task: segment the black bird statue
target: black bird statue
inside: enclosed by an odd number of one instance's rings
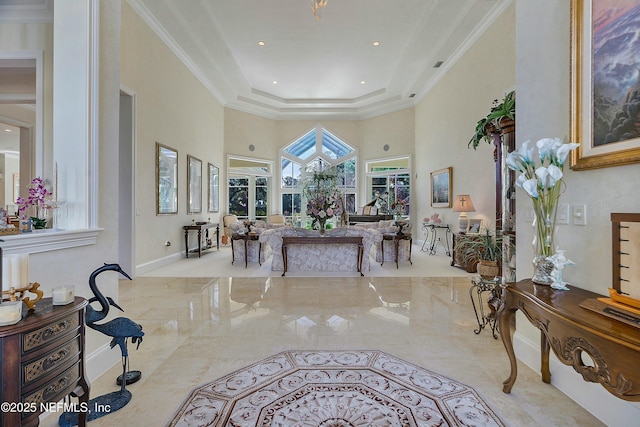
[[[142,326],[127,318],[119,317],[104,323],[95,323],[106,318],[111,306],[123,311],[112,299],[103,295],[98,288],[96,282],[96,277],[104,271],[116,271],[131,280],[130,276],[121,269],[120,264],[113,264],[105,264],[90,274],[89,285],[94,295],[88,302],[98,302],[101,308],[99,311],[88,305],[86,309],[85,320],[86,326],[113,338],[110,344],[111,348],[119,346],[121,351],[123,371],[120,390],[90,400],[87,421],[99,418],[120,409],[128,404],[131,399],[131,393],[124,387],[128,383],[126,370],[128,365],[127,339],[131,338],[132,343],[137,343],[138,348],[144,335]],[[59,426],[72,426],[77,424],[77,413],[64,412],[59,419]],[[108,411],[101,411],[94,408],[108,408]]]

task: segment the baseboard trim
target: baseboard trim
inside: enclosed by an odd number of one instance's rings
[[[112,349],[109,344],[104,344],[95,351],[88,355],[85,360],[86,365],[86,374],[90,382],[92,382],[110,369],[115,365],[121,363],[121,355],[119,349],[120,348]],[[115,383],[115,377],[114,379],[114,385]]]
[[[136,266],[135,276],[147,274],[153,270],[157,269],[179,260],[183,258],[183,252],[178,252],[165,257],[161,258],[142,264]]]
[[[555,356],[552,350],[550,358],[551,384],[561,391],[609,427],[625,427],[629,425],[629,420],[640,419],[640,404],[619,399],[608,392],[599,384],[595,383],[585,382],[582,378],[572,367],[564,365]],[[514,348],[517,358],[534,371],[540,372],[540,347],[516,332],[514,336]],[[518,387],[518,381],[513,387]]]

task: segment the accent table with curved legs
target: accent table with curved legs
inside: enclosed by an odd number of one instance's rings
[[[630,401],[640,401],[640,328],[613,319],[581,307],[582,302],[604,296],[572,286],[569,291],[559,291],[545,285],[537,285],[527,279],[514,283],[510,283],[501,288],[501,299],[498,313],[499,331],[510,361],[510,374],[503,384],[503,392],[510,393],[517,376],[517,362],[513,346],[513,335],[516,329],[515,314],[519,309],[531,323],[540,330],[541,350],[541,372],[543,382],[550,383],[549,354],[551,349],[563,364],[570,366],[588,382],[599,383],[612,394],[622,399]],[[584,355],[591,359],[592,366],[584,363]]]

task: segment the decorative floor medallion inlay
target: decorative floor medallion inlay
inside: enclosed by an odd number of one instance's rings
[[[504,426],[500,420],[473,388],[379,351],[285,351],[194,390],[178,411],[169,426],[300,427],[463,426]]]

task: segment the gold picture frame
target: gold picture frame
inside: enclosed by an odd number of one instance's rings
[[[440,169],[430,173],[431,197],[431,207],[443,207],[447,208],[452,206],[452,167],[449,167]]]
[[[188,186],[187,193],[188,197],[187,204],[187,214],[201,213],[202,209],[202,161],[194,156],[188,155]]]
[[[177,214],[178,210],[178,151],[170,147],[157,143],[156,144],[156,215]]]
[[[571,142],[580,143],[579,147],[571,153],[571,170],[583,170],[616,166],[640,162],[640,132],[633,130],[633,122],[640,119],[640,113],[636,114],[636,102],[640,105],[640,92],[637,87],[633,90],[637,80],[637,71],[632,58],[625,64],[624,55],[617,55],[616,63],[607,68],[607,57],[598,57],[598,46],[604,43],[611,45],[615,41],[612,27],[628,13],[630,9],[612,7],[615,0],[597,0],[594,8],[594,0],[571,0]],[[617,73],[616,78],[607,79],[604,70],[613,70]],[[606,23],[594,29],[594,22]],[[615,119],[616,126],[610,126]],[[594,95],[596,91],[599,95],[596,99]],[[635,93],[635,98],[628,98]]]
[[[211,163],[208,163],[208,212],[219,212],[219,168]]]

